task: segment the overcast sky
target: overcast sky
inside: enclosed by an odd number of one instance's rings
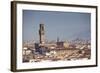
[[[90,39],[91,35],[91,24],[90,26],[91,22],[90,24],[91,20],[90,22],[91,15],[90,13],[86,13],[70,12],[63,12],[47,11],[38,11],[34,10],[36,11],[32,10],[23,10],[23,29],[22,27],[23,31],[23,39],[24,41],[33,40],[39,40],[39,34],[38,32],[39,28],[39,24],[42,23],[44,24],[45,28],[45,36],[47,40],[56,40],[58,36],[60,40],[71,40],[76,38],[89,39]]]

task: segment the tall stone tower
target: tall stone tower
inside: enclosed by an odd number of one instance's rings
[[[40,44],[44,44],[45,42],[45,35],[44,24],[40,24],[39,30],[39,34]]]

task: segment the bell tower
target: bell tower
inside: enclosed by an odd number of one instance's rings
[[[45,42],[45,35],[44,24],[40,24],[39,29],[39,34],[40,44],[44,44]]]

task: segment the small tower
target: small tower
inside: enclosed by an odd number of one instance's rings
[[[57,37],[57,42],[59,42],[59,37]]]
[[[40,24],[39,29],[39,34],[40,44],[44,44],[45,42],[45,35],[44,24]]]

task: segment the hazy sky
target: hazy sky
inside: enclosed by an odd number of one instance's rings
[[[45,28],[45,36],[47,40],[56,40],[58,36],[60,39],[61,40],[69,40],[77,38],[88,39],[90,39],[91,35],[91,24],[90,26],[91,22],[90,24],[91,20],[90,22],[91,15],[90,13],[86,13],[70,12],[63,12],[47,11],[38,11],[34,10],[36,11],[32,10],[23,10],[23,29],[22,27],[23,31],[23,39],[24,41],[33,40],[39,40],[39,34],[38,32],[39,28],[39,24],[42,23],[44,24]]]

